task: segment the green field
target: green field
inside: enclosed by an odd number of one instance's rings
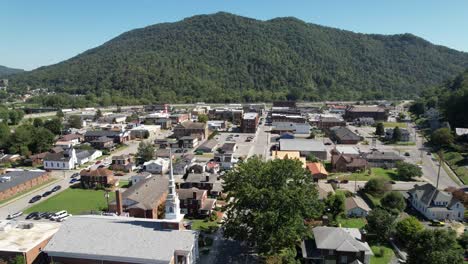
[[[346,228],[356,228],[360,229],[364,227],[367,223],[365,219],[363,218],[340,218],[336,221],[340,224],[341,224],[341,227]]]
[[[375,256],[371,256],[371,260],[370,263],[373,264],[388,264],[394,255],[394,254],[393,250],[389,247],[385,245],[379,245],[381,246],[373,245],[375,246],[371,246],[371,248]]]
[[[107,202],[105,196],[105,191],[99,190],[95,190],[73,189],[70,188],[58,194],[36,204],[26,210],[25,209],[25,213],[36,212],[34,211],[43,212],[53,212],[62,210],[66,210],[72,214],[79,214],[88,212],[92,210],[101,211],[107,208]],[[110,194],[109,201],[114,200],[115,195],[112,191]]]
[[[383,122],[385,128],[392,128],[398,126],[400,128],[407,128],[407,123],[399,122]]]
[[[211,228],[218,227],[218,225],[216,221],[207,221],[203,219],[195,219],[191,220],[188,220],[192,222],[192,229],[201,231],[210,229]]]
[[[336,173],[330,174],[329,178],[334,180],[336,176],[340,180],[346,179],[350,181],[356,180],[359,181],[367,181],[372,178],[383,178],[388,181],[393,180],[399,180],[399,178],[397,174],[395,169],[372,168],[371,167],[371,172],[369,175],[368,171],[360,173]]]

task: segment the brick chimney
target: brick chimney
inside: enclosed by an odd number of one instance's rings
[[[197,196],[197,191],[194,190],[193,193],[193,199],[196,200]]]
[[[116,211],[119,216],[123,214],[122,196],[121,192],[118,190],[116,190]]]

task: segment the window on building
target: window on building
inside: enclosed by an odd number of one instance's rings
[[[347,263],[347,256],[341,256],[340,259],[340,263],[345,264]]]

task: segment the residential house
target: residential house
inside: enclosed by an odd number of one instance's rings
[[[348,146],[346,145],[344,146],[337,145],[330,151],[331,155],[337,155],[342,154],[359,156],[360,154],[360,152],[358,148],[354,146]]]
[[[0,201],[7,199],[21,192],[27,191],[32,188],[49,180],[49,173],[40,170],[34,171],[10,171],[4,174],[0,174]]]
[[[91,162],[95,160],[103,155],[102,151],[98,150],[78,150],[76,151],[77,163],[78,165],[82,165],[88,162]]]
[[[185,136],[193,136],[197,137],[199,141],[201,141],[207,138],[209,134],[208,127],[206,123],[187,121],[183,121],[185,122],[180,123],[174,127],[173,132],[175,137],[177,138],[181,138]]]
[[[218,181],[217,176],[216,174],[204,173],[191,173],[189,172],[185,181],[182,185],[181,188],[185,189],[194,187],[200,189],[207,190],[210,196],[210,192],[213,188],[214,182]]]
[[[259,121],[259,117],[258,113],[252,112],[248,113],[244,113],[242,118],[241,125],[241,131],[244,133],[255,133],[258,127]]]
[[[463,221],[465,208],[462,202],[453,197],[452,193],[438,190],[436,187],[429,183],[422,185],[417,185],[412,189],[408,191],[410,197],[409,198],[411,205],[428,219],[447,220],[452,220]]]
[[[131,217],[157,219],[161,219],[165,209],[164,206],[167,194],[169,181],[167,176],[159,175],[154,175],[154,176],[141,180],[134,184],[122,193],[116,194],[116,200],[110,202],[110,211],[118,212],[118,199],[121,199],[123,212],[128,214]]]
[[[196,150],[197,152],[200,151],[204,153],[210,153],[215,151],[218,146],[218,142],[217,141],[213,139],[209,139],[199,146]]]
[[[306,159],[305,157],[301,157],[299,151],[280,151],[276,150],[272,152],[272,159],[282,159],[280,160],[289,159],[296,159],[300,161],[304,169],[306,166]]]
[[[72,142],[76,145],[79,144],[84,141],[84,136],[80,134],[72,133],[73,134],[68,134],[64,135],[59,138],[59,141],[67,141]]]
[[[190,149],[195,148],[198,146],[199,142],[198,138],[195,136],[184,136],[179,139],[179,147],[184,148],[188,148]]]
[[[299,151],[302,156],[306,157],[312,153],[316,158],[323,160],[327,160],[328,156],[327,154],[327,150],[323,142],[317,140],[307,139],[281,139],[279,142],[280,150],[285,151]]]
[[[233,153],[238,149],[238,145],[234,142],[225,142],[221,147],[220,152],[227,153]]]
[[[402,161],[405,159],[396,153],[392,151],[372,151],[372,152],[364,154],[364,158],[367,160],[370,167],[374,167],[387,168],[385,169],[391,168],[395,168],[397,163],[397,162]]]
[[[199,162],[197,163],[192,163],[188,170],[189,172],[194,173],[202,173],[206,172],[206,163]]]
[[[0,263],[21,263],[25,264],[42,263],[46,263],[47,257],[42,249],[46,246],[49,241],[59,229],[60,225],[59,223],[35,221],[34,223],[28,221],[8,220],[0,220]]]
[[[31,155],[28,160],[31,164],[31,165],[35,167],[35,166],[42,165],[45,157],[46,157],[49,152],[41,152],[43,153],[34,154],[36,155]]]
[[[316,183],[317,190],[318,192],[319,200],[323,200],[327,199],[329,195],[331,195],[335,194],[335,192],[331,184],[321,181],[320,181]]]
[[[306,165],[307,170],[311,173],[314,181],[317,181],[321,179],[325,179],[328,177],[328,173],[325,168],[323,164],[320,162],[307,162]]]
[[[156,150],[155,155],[156,158],[174,159],[175,155],[174,156],[174,152],[170,152],[172,151],[169,149],[161,149],[161,148]]]
[[[98,139],[102,137],[106,137],[111,138],[113,139],[114,143],[119,144],[123,143],[129,140],[130,139],[130,135],[129,131],[125,131],[107,130],[96,130],[94,131],[87,131],[84,136],[86,142],[91,142]]]
[[[356,144],[363,139],[362,138],[362,137],[358,135],[346,127],[333,127],[331,128],[330,129],[330,139],[331,139],[339,144]]]
[[[120,155],[116,156],[112,156],[111,166],[110,166],[112,170],[119,171],[130,172],[133,170],[134,164],[132,161],[132,157],[129,155]]]
[[[191,230],[167,230],[163,228],[165,224],[162,220],[148,219],[140,219],[125,217],[96,216],[75,216],[71,217],[61,225],[59,230],[42,250],[48,255],[50,263],[118,263],[122,264],[131,263],[185,264],[193,264],[198,262],[198,232]]]
[[[147,172],[153,173],[156,174],[164,174],[168,172],[169,166],[169,161],[168,159],[158,158],[157,159],[148,161],[143,164],[143,169]]]
[[[365,235],[360,232],[358,228],[350,228],[332,227],[321,226],[313,228],[313,239],[304,240],[301,244],[302,255],[306,263],[329,263],[352,264],[356,264],[360,263],[365,264],[370,264],[370,259],[373,254],[369,245],[365,240]]]
[[[216,203],[216,199],[208,198],[208,194],[207,190],[201,190],[195,187],[188,189],[178,189],[176,190],[180,200],[180,204],[181,212],[182,213],[188,216],[196,217],[200,216],[205,217],[211,215],[211,212],[215,209]]]
[[[149,172],[141,172],[135,175],[132,175],[130,178],[131,185],[134,185],[139,182],[150,178],[153,177],[153,174]]]
[[[110,170],[106,168],[98,168],[96,169],[85,169],[80,171],[80,179],[82,186],[86,187],[105,186],[112,186],[117,184],[119,180],[115,179],[113,171]]]
[[[352,197],[347,197],[345,200],[345,212],[348,217],[365,217],[370,213],[371,209],[363,199],[359,196],[350,196]]]
[[[365,171],[369,166],[367,160],[360,156],[353,155],[347,154],[340,154],[336,155],[332,155],[331,161],[332,169],[335,172],[348,172]]]
[[[102,150],[109,150],[114,148],[115,146],[114,139],[104,136],[103,136],[89,142],[94,148]]]
[[[163,139],[155,139],[154,143],[156,147],[161,148],[159,149],[173,148],[177,148],[179,147],[179,143],[177,139],[175,138],[167,138]]]
[[[219,163],[213,161],[209,161],[206,165],[206,171],[212,173],[218,173],[220,169],[220,167]]]
[[[215,153],[214,158],[215,161],[219,163],[223,169],[230,169],[234,167],[234,166],[239,160],[238,158],[234,156],[234,153],[223,153],[219,152],[221,153]]]
[[[402,128],[399,128],[400,132],[401,132],[401,136],[400,141],[403,142],[409,142],[411,137],[411,136],[410,132],[406,129]],[[388,140],[392,140],[393,138],[393,134],[394,128],[389,128],[385,130],[385,139]]]
[[[388,116],[388,112],[385,108],[377,106],[351,106],[346,109],[345,117],[346,120],[351,121],[352,121],[358,118],[368,117],[380,121],[386,121]]]
[[[76,152],[75,149],[71,148],[72,149],[67,149],[61,152],[55,153],[48,153],[44,158],[43,165],[44,169],[49,170],[69,170],[74,169],[77,162]]]

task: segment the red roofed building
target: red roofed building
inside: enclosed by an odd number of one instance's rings
[[[87,170],[83,170],[80,172],[81,180],[82,185],[90,187],[98,185],[107,186],[114,185],[117,181],[114,177],[114,172],[105,168],[99,168],[94,170],[89,169]]]
[[[328,173],[322,163],[318,162],[310,162],[306,164],[306,168],[310,171],[313,177],[314,181],[318,181],[320,179],[325,179],[328,177]]]

